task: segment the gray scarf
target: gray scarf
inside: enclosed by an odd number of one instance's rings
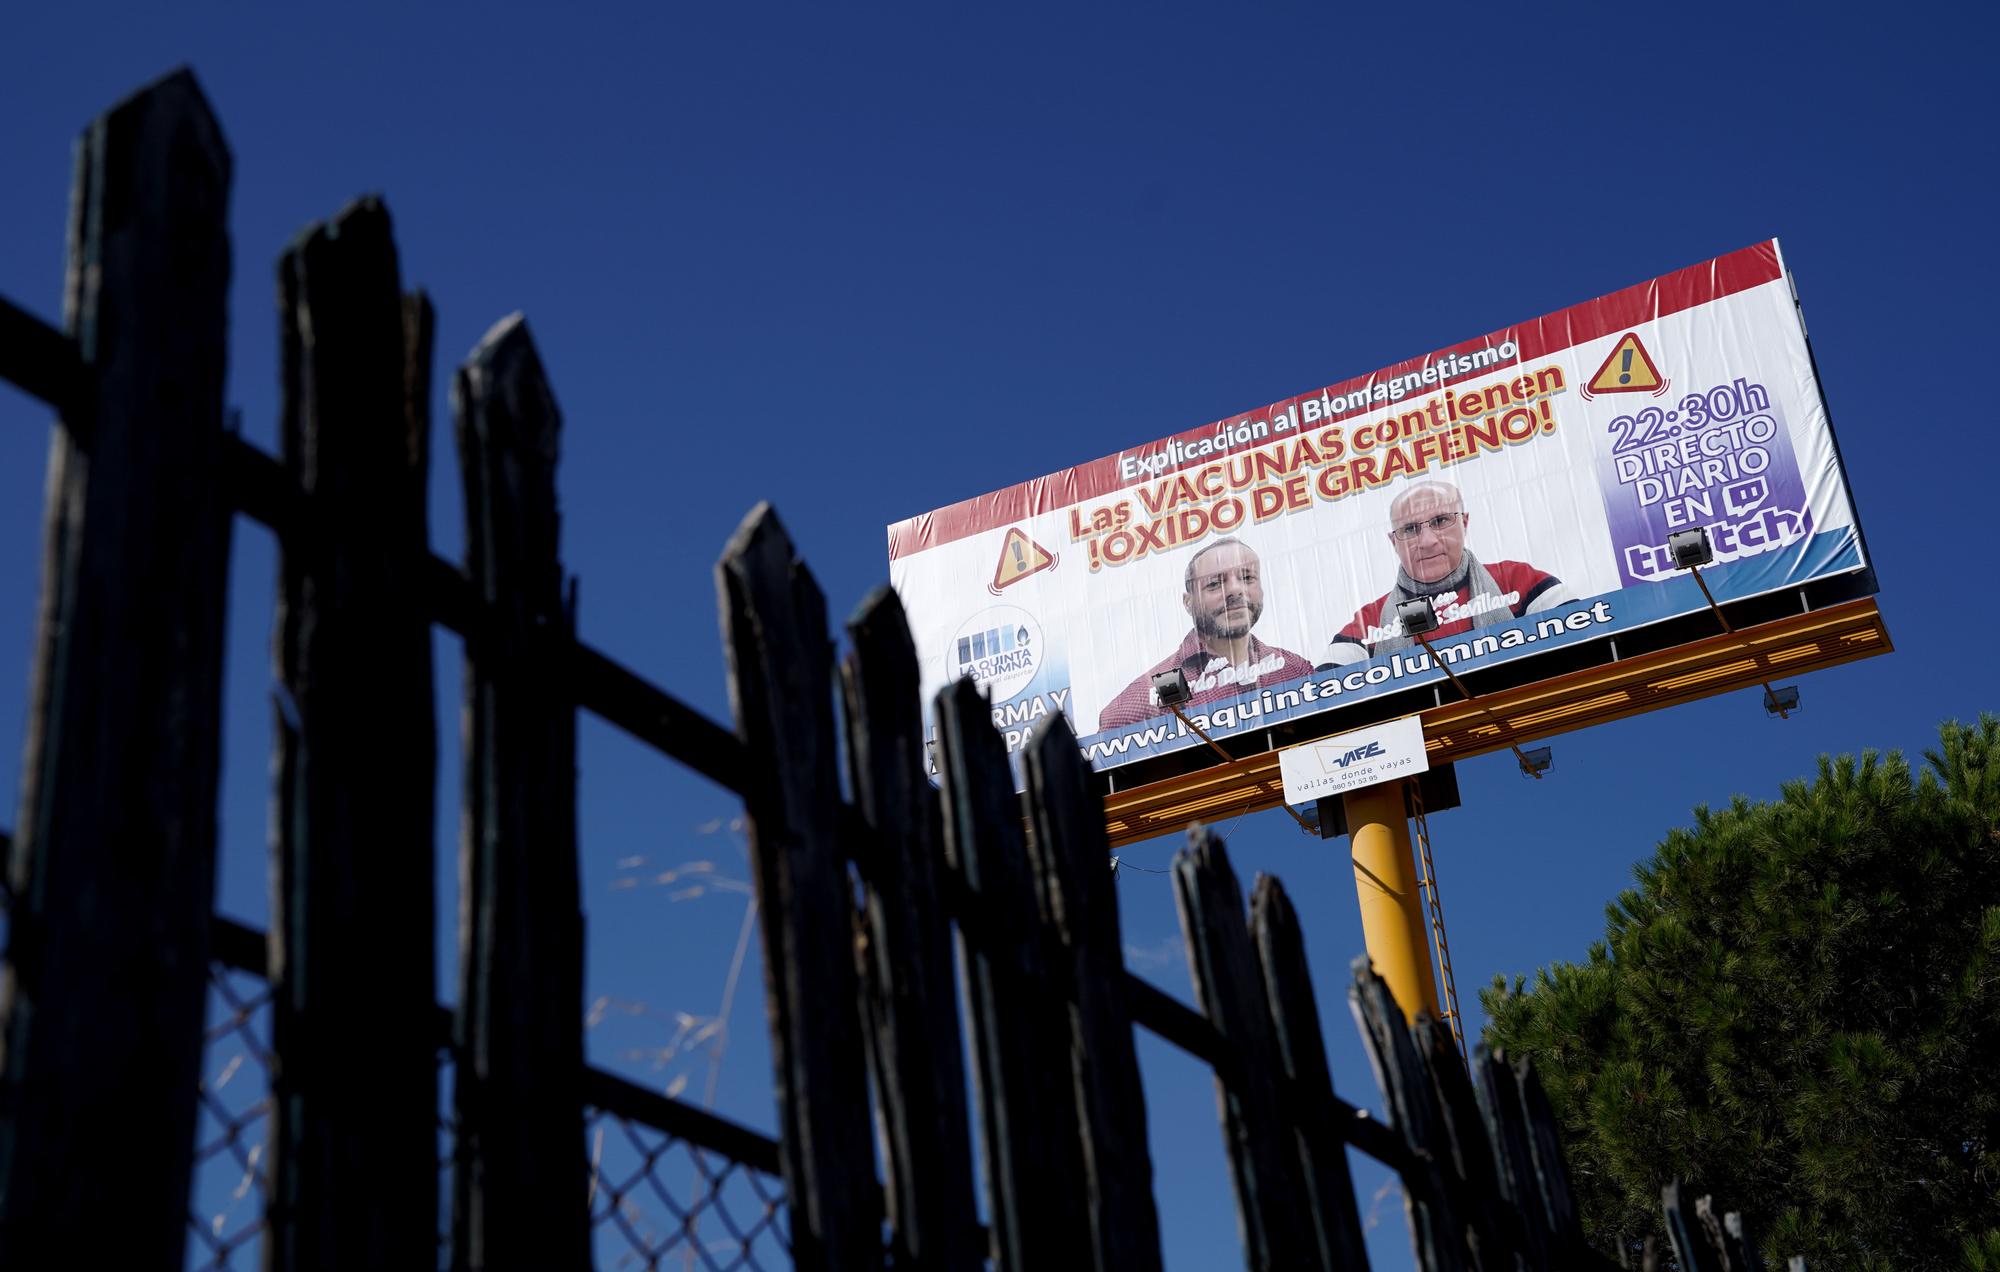
[[[1426,583],[1415,580],[1399,567],[1395,586],[1387,596],[1380,614],[1380,625],[1394,624],[1397,604],[1416,598],[1447,596],[1462,588],[1466,591],[1461,603],[1481,597],[1498,597],[1503,594],[1489,572],[1468,549],[1463,553],[1460,566],[1453,574],[1441,580]],[[1500,605],[1472,615],[1470,622],[1474,628],[1504,623],[1514,617],[1510,606]],[[1414,638],[1397,634],[1369,644],[1370,653],[1375,655],[1411,647],[1418,643]],[[1441,615],[1441,626],[1452,620],[1444,620]]]

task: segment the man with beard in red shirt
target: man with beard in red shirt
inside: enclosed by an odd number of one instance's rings
[[[1153,696],[1152,677],[1178,666],[1185,674],[1190,688],[1189,708],[1236,696],[1264,684],[1284,682],[1309,674],[1313,666],[1299,654],[1263,643],[1250,633],[1263,611],[1260,558],[1245,544],[1234,537],[1220,539],[1201,548],[1190,560],[1185,573],[1182,603],[1194,626],[1173,653],[1134,679],[1098,715],[1098,729],[1122,728],[1165,713]]]

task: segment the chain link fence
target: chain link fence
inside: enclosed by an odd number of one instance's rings
[[[271,1049],[271,992],[263,978],[213,962],[209,969],[209,1026],[205,1034],[203,1064],[197,1088],[197,1124],[186,1268],[203,1272],[254,1268],[258,1263],[256,1240],[263,1230],[269,1182],[265,1156],[270,1107]]]
[[[704,1272],[790,1268],[792,1262],[783,1219],[783,1182],[744,1164],[629,1118],[596,1108],[588,1116],[591,1161],[591,1214],[599,1269],[700,1269]]]
[[[587,1106],[583,1112],[590,1163],[589,1197],[596,1267],[607,1270],[634,1269],[771,1272],[791,1268],[782,1179],[713,1149],[610,1110]],[[197,1093],[198,1118],[185,1267],[192,1272],[252,1272],[259,1269],[268,1195],[267,1142],[270,1124],[271,990],[259,974],[216,961],[209,968],[208,1030]],[[450,1268],[450,1215],[455,1127],[451,1112],[452,1051],[439,1046],[440,1114],[438,1133],[439,1209],[438,1268]]]

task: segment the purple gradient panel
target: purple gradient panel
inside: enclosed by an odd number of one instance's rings
[[[1622,583],[1627,586],[1677,575],[1665,547],[1669,534],[1696,526],[1707,527],[1718,564],[1797,544],[1813,532],[1813,519],[1785,420],[1773,406],[1763,385],[1740,378],[1668,401],[1641,404],[1610,422],[1613,450],[1600,456],[1599,479]]]

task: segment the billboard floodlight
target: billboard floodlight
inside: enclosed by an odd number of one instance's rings
[[[1667,543],[1669,555],[1677,567],[1691,572],[1705,600],[1726,634],[1735,634],[1736,630],[1720,607],[1701,572],[1700,567],[1712,563],[1715,554],[1705,527],[1696,527],[1670,534]],[[1798,706],[1799,692],[1796,686],[1772,687],[1767,680],[1761,680],[1764,691],[1763,706],[1768,713],[1785,719]]]
[[[1150,678],[1153,691],[1159,705],[1169,711],[1189,730],[1202,740],[1226,763],[1237,759],[1225,749],[1194,719],[1189,717],[1182,709],[1191,699],[1191,690],[1184,671],[1179,666],[1170,670],[1156,673]],[[1296,809],[1286,804],[1280,804],[1303,829],[1311,829],[1307,819]]]
[[[1519,752],[1520,767],[1524,775],[1540,779],[1552,766],[1552,749],[1545,746]]]
[[[1677,568],[1690,569],[1711,564],[1714,558],[1714,551],[1705,527],[1695,527],[1670,534],[1668,540],[1669,555]]]
[[[1439,626],[1432,598],[1419,597],[1397,603],[1396,616],[1405,634],[1411,636],[1418,636],[1436,630]]]

